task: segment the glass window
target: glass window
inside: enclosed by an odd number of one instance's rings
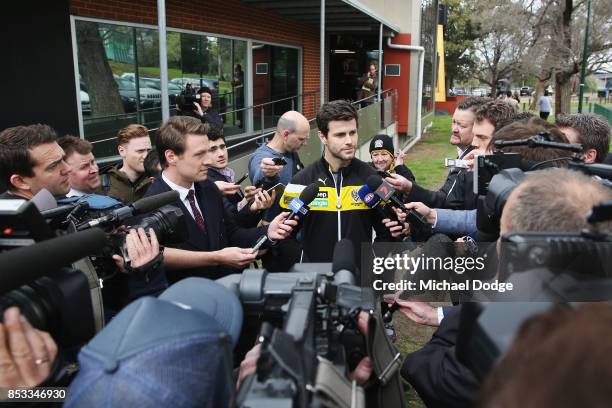
[[[298,109],[297,103],[298,87],[298,50],[293,48],[254,43],[252,47],[253,57],[253,79],[254,129],[259,130],[276,126],[276,122],[284,112]],[[273,103],[270,101],[278,101]]]

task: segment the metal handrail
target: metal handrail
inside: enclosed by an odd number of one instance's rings
[[[308,95],[316,95],[319,93],[313,91],[284,98],[256,105],[222,113],[219,114],[220,116],[243,110],[253,109],[278,102]],[[253,141],[270,135],[274,133],[274,131],[270,131],[265,133],[261,133],[254,137],[228,147],[228,150],[248,143]],[[115,137],[114,137],[93,141],[89,141],[93,144],[101,143],[117,139]],[[381,99],[384,99],[383,95],[390,94],[396,91],[392,87],[381,92]],[[352,102],[350,102],[354,105],[369,99],[376,98],[377,94]],[[157,108],[148,108],[139,112],[143,112],[157,110]],[[127,113],[116,115],[117,116],[136,114],[135,113]],[[150,133],[160,128],[149,128]],[[112,116],[96,117],[96,119],[108,117],[113,117]],[[309,123],[315,120],[315,118],[309,119]],[[259,131],[264,132],[263,128]],[[97,135],[88,135],[90,137]]]

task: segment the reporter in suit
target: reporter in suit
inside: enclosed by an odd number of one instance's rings
[[[255,260],[257,254],[251,248],[260,236],[265,235],[272,241],[282,240],[290,235],[297,221],[285,221],[289,213],[283,213],[274,218],[268,226],[248,229],[239,228],[223,204],[223,195],[212,181],[206,179],[210,160],[209,143],[207,135],[208,125],[190,117],[177,116],[171,118],[159,128],[156,138],[156,148],[159,154],[162,171],[147,192],[148,196],[171,190],[179,192],[179,205],[183,212],[188,236],[186,240],[175,248],[166,248],[164,254],[164,264],[168,273],[168,279],[171,283],[189,276],[197,276],[215,279],[233,272],[231,268],[239,269],[244,267]]]

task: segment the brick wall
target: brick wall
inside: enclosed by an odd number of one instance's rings
[[[302,67],[303,79],[303,93],[318,92],[319,88],[319,27],[307,25],[283,17],[277,14],[246,5],[237,0],[167,0],[166,5],[166,22],[168,27],[235,36],[302,47],[303,51],[303,63]],[[97,18],[153,25],[157,25],[157,0],[70,0],[70,13],[76,16]],[[314,117],[312,96],[305,98],[303,105],[305,115],[309,118]]]

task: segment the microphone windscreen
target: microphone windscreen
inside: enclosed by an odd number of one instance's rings
[[[358,194],[361,200],[370,208],[372,208],[379,204],[380,200],[381,200],[379,196],[374,193],[367,185],[363,185],[358,191]]]
[[[304,189],[300,194],[299,199],[305,204],[303,205],[308,205],[315,199],[317,195],[319,190],[319,186],[318,183],[312,183],[304,188]]]
[[[357,269],[355,262],[355,257],[354,248],[353,244],[351,240],[345,238],[337,242],[334,249],[332,261],[332,272],[336,273],[341,270],[347,270],[355,274]]]
[[[134,211],[133,215],[137,215],[147,213],[169,204],[176,202],[179,198],[179,193],[173,190],[173,191],[164,192],[153,196],[146,197],[134,202],[132,205]]]
[[[383,179],[378,175],[372,175],[370,176],[369,176],[366,182],[367,186],[369,187],[372,192],[376,191],[381,185],[383,183]]]
[[[94,228],[55,238],[28,246],[6,251],[0,254],[0,293],[4,293],[59,269],[65,267],[78,260],[101,249],[107,242],[106,234],[101,229]]]

